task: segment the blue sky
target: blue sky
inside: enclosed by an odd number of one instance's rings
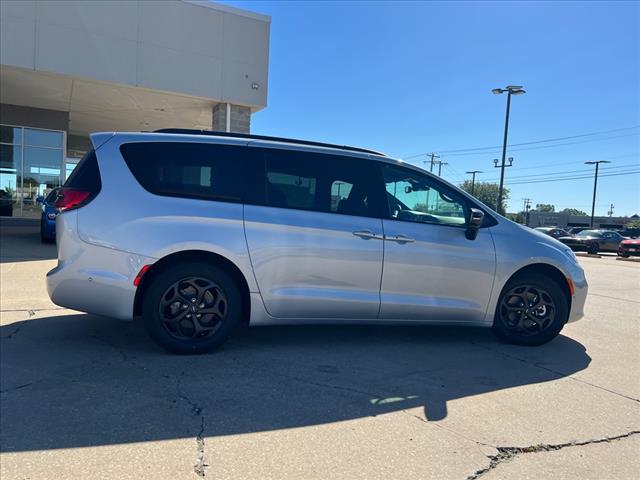
[[[254,2],[230,1],[223,3],[272,16],[268,107],[252,117],[252,132],[366,146],[418,164],[425,158],[412,156],[431,151],[442,154],[444,178],[458,184],[469,170],[483,170],[477,180],[497,180],[499,172],[492,163],[501,149],[465,152],[451,151],[502,145],[506,96],[493,96],[489,90],[510,84],[523,85],[528,94],[512,98],[509,144],[514,144],[597,133],[575,138],[514,147],[507,154],[514,157],[514,166],[506,170],[506,185],[512,190],[509,211],[522,209],[522,198],[529,197],[536,203],[554,203],[557,209],[575,207],[590,212],[593,178],[560,181],[568,177],[592,174],[592,168],[582,163],[589,160],[611,160],[611,165],[602,165],[595,213],[604,215],[613,202],[615,215],[640,213],[640,173],[640,153],[640,3],[634,2]]]

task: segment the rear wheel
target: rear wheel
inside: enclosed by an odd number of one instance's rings
[[[501,339],[509,343],[532,346],[544,344],[557,336],[562,329],[568,317],[568,302],[562,287],[553,279],[545,275],[534,273],[526,273],[512,278],[504,288],[499,301],[494,320],[493,331]]]
[[[154,278],[152,283],[146,291],[143,301],[143,315],[145,327],[151,337],[161,346],[171,352],[183,354],[193,354],[210,352],[224,343],[240,322],[242,313],[241,293],[235,282],[224,270],[209,264],[186,263],[169,267]]]

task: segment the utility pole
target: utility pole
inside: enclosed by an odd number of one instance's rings
[[[596,198],[597,186],[599,167],[599,163],[612,163],[609,161],[601,160],[599,161],[588,161],[583,163],[590,165],[595,165],[594,187],[593,194],[592,207],[590,223],[590,228],[593,228],[594,222],[594,218]]]
[[[427,157],[430,157],[430,172],[433,172],[433,168],[435,163],[438,163],[434,160],[441,157],[432,152],[432,153],[427,154]],[[427,162],[428,161],[423,162],[426,164]]]
[[[494,168],[501,168],[501,176],[499,189],[497,201],[496,206],[496,210],[499,214],[502,206],[503,191],[504,181],[504,176],[505,168],[513,166],[513,157],[508,157],[508,164],[504,164],[506,163],[503,157],[501,165],[498,159],[493,159]],[[501,212],[504,214],[505,212]]]
[[[480,173],[484,173],[481,171],[476,171],[478,170],[474,171],[468,171],[465,173],[473,175],[472,176],[472,178],[471,191],[470,193],[473,197],[474,193],[475,181],[476,174]]]
[[[511,95],[521,95],[526,93],[522,86],[510,85],[503,89],[499,88],[493,89],[491,93],[500,94],[507,92],[507,98],[505,122],[503,142],[501,167],[501,171],[498,196],[496,209],[499,214],[502,205],[505,165],[507,144],[509,121]]]
[[[611,217],[612,217],[614,208],[614,204],[610,204],[610,208],[608,212],[608,216]]]
[[[448,163],[446,162],[438,161],[438,176],[441,176],[441,173],[442,165],[448,165]]]
[[[532,199],[528,198],[524,198],[524,208],[523,206],[524,219],[525,225],[528,226],[529,224],[529,213]]]

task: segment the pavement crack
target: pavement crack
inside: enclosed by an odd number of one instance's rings
[[[444,430],[453,434],[468,441],[472,442],[478,445],[489,447],[497,450],[497,447],[493,445],[481,442],[474,439],[466,436],[452,429],[439,424],[434,422],[431,422],[424,418],[414,414],[406,410],[400,410],[409,416],[414,418],[430,426],[436,427],[440,429]]]
[[[199,417],[200,421],[200,428],[196,435],[196,461],[194,465],[194,473],[203,479],[206,475],[206,471],[209,465],[206,463],[205,452],[205,438],[204,434],[205,428],[205,418],[203,414],[203,408],[196,402],[184,393],[181,387],[182,377],[185,375],[183,371],[177,379],[176,386],[176,391],[178,398],[188,404],[190,408],[190,412],[193,417]]]
[[[34,385],[38,381],[32,381],[34,382],[30,382],[23,384],[19,385],[15,387],[9,388],[4,390],[0,390],[0,394],[4,394],[18,390]]]
[[[640,434],[640,430],[634,430],[627,433],[611,437],[607,437],[582,441],[576,441],[557,444],[540,444],[524,447],[495,447],[499,453],[495,455],[488,455],[487,457],[490,461],[488,466],[478,470],[466,478],[466,480],[476,480],[503,463],[508,462],[519,455],[544,452],[555,451],[567,448],[603,443],[609,443],[614,441],[618,441]]]
[[[22,328],[22,326],[18,326],[10,333],[6,335],[0,337],[0,339],[10,339],[12,338],[20,332]]]

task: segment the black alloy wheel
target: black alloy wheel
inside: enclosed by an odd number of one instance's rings
[[[219,286],[211,280],[199,277],[187,277],[172,284],[163,294],[159,306],[159,315],[164,327],[171,336],[180,340],[189,340],[207,337],[219,329],[226,317],[227,309],[227,298]]]
[[[499,319],[507,329],[521,336],[530,336],[535,335],[549,328],[553,321],[555,315],[556,309],[554,301],[550,294],[545,290],[539,287],[528,285],[523,285],[510,289],[503,297],[499,309]]]
[[[183,354],[204,353],[212,351],[223,344],[241,322],[243,312],[241,291],[233,277],[224,270],[213,264],[188,262],[172,265],[150,274],[149,284],[144,284],[142,311],[145,328],[151,337],[161,346],[171,352]]]
[[[496,309],[493,326],[494,333],[502,340],[512,344],[531,346],[544,344],[557,336],[565,325],[569,315],[569,298],[568,286],[563,286],[557,282],[561,280],[542,272],[523,272],[510,279],[502,290]]]

